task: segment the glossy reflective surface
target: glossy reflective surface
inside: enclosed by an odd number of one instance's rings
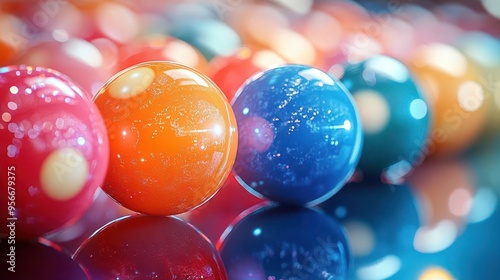
[[[408,180],[414,189],[418,198],[421,215],[422,227],[415,239],[415,245],[416,249],[425,253],[442,251],[452,244],[455,240],[462,232],[467,223],[467,219],[471,213],[471,209],[475,193],[475,177],[469,163],[456,159],[433,159],[416,169],[414,173],[410,175]],[[436,232],[447,232],[442,237],[436,236]]]
[[[353,279],[388,279],[406,267],[412,267],[412,263],[404,261],[414,254],[413,243],[415,235],[420,225],[416,202],[416,198],[408,185],[396,186],[380,184],[348,184],[333,197],[319,205],[327,214],[340,221],[347,231],[353,257]]]
[[[36,237],[59,228],[82,214],[90,205],[97,187],[102,184],[108,164],[109,150],[108,141],[103,120],[98,110],[78,87],[65,76],[56,71],[38,67],[22,66],[0,67],[0,147],[2,152],[0,166],[3,171],[0,175],[4,195],[0,196],[0,201],[5,207],[5,211],[0,211],[0,216],[4,221],[9,217],[16,217],[16,237],[21,238]],[[9,228],[3,227],[0,232],[3,236],[9,234]]]
[[[207,78],[193,69],[173,63],[165,62],[152,62],[137,65],[127,69],[114,76],[99,92],[94,101],[101,111],[107,126],[111,149],[110,158],[110,165],[103,190],[124,206],[132,210],[152,215],[168,215],[181,213],[189,210],[208,200],[222,185],[229,174],[236,154],[237,140],[236,122],[230,106],[220,90]]]
[[[144,279],[197,279],[220,280],[227,279],[224,267],[217,252],[211,243],[192,226],[176,218],[135,215],[116,220],[102,228],[80,246],[73,258],[80,262],[93,279],[127,279],[131,278]]]
[[[65,279],[85,280],[89,278],[81,266],[77,261],[72,260],[71,256],[65,251],[56,245],[47,240],[41,238],[39,241],[18,241],[9,245],[7,239],[0,239],[0,248],[4,253],[0,259],[2,262],[0,273],[0,279],[38,279],[42,280]],[[15,247],[12,252],[10,246]],[[13,267],[12,270],[8,270],[9,267]]]
[[[291,204],[317,203],[334,194],[352,174],[359,158],[362,142],[362,131],[359,118],[353,102],[344,86],[336,80],[320,70],[306,66],[290,65],[271,69],[256,75],[243,86],[233,101],[233,106],[239,129],[239,140],[238,153],[234,168],[235,174],[247,189],[253,193],[271,200]]]
[[[366,179],[375,179],[393,183],[402,181],[404,176],[412,169],[414,165],[421,164],[427,155],[425,149],[426,141],[430,126],[430,111],[422,94],[416,85],[409,71],[401,62],[386,56],[375,56],[359,63],[346,65],[339,78],[353,96],[360,113],[364,134],[364,142],[362,155],[358,166]]]
[[[228,225],[232,223],[238,215],[250,207],[263,202],[264,201],[247,192],[237,181],[233,174],[231,174],[224,184],[219,192],[205,204],[196,209],[187,213],[187,221],[196,227],[214,243],[218,240]]]
[[[338,222],[315,210],[307,208],[288,208],[280,206],[266,206],[250,213],[227,230],[219,242],[217,247],[221,254],[230,280],[265,279],[348,279],[350,260],[350,253],[344,230]]]
[[[109,196],[99,189],[91,206],[80,219],[73,224],[60,230],[45,236],[44,237],[62,247],[72,253],[74,253],[81,243],[88,238],[97,230],[111,221],[127,214],[132,214],[133,212],[121,206],[110,198]]]

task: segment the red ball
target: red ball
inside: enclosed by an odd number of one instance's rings
[[[231,101],[239,88],[243,85],[245,81],[253,75],[264,70],[277,66],[285,64],[286,62],[282,57],[272,50],[251,48],[247,47],[242,47],[233,55],[225,57],[217,57],[210,62],[212,68],[210,77],[220,88],[224,93],[228,100]]]
[[[20,66],[0,67],[0,149],[1,153],[0,170],[1,191],[6,195],[0,195],[0,204],[5,206],[5,211],[0,211],[0,219],[14,224],[16,238],[33,238],[55,230],[75,220],[84,213],[91,204],[95,193],[104,180],[109,160],[109,144],[103,120],[97,108],[73,82],[58,72],[40,67]],[[1,227],[0,235],[4,236],[12,234],[11,228]]]
[[[136,64],[149,61],[169,61],[176,62],[193,68],[205,74],[208,70],[208,62],[198,50],[184,41],[171,37],[161,35],[163,36],[152,36],[138,42],[125,45],[119,51],[119,60],[116,71],[120,71]]]
[[[225,269],[218,253],[210,242],[192,226],[177,218],[139,215],[135,215],[116,220],[98,231],[81,245],[73,257],[82,264],[92,279],[199,279],[214,280],[227,279]]]

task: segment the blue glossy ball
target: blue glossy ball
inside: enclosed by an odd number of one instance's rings
[[[282,206],[266,206],[251,213],[238,222],[227,230],[221,239],[219,249],[229,279],[243,280],[258,279],[287,279],[291,280],[314,279],[347,279],[350,265],[350,253],[344,229],[338,222],[319,211],[307,208],[289,208]]]
[[[339,81],[318,69],[300,65],[287,65],[258,73],[241,87],[233,101],[233,107],[239,130],[239,145],[235,164],[233,169],[236,177],[244,187],[255,195],[286,204],[300,205],[307,204],[312,205],[325,200],[339,190],[352,174],[358,161],[362,144],[362,130],[357,111],[349,93]]]
[[[429,149],[427,141],[428,132],[430,127],[429,108],[407,67],[395,59],[385,56],[374,56],[362,62],[346,65],[341,81],[352,94],[360,114],[364,132],[364,143],[362,155],[358,166],[366,179],[394,183],[401,183],[414,166],[420,164],[424,160]]]

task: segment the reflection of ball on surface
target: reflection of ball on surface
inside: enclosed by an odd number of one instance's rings
[[[359,157],[362,140],[362,132],[358,115],[353,102],[345,88],[336,80],[320,70],[306,66],[288,65],[261,72],[249,80],[239,91],[233,102],[233,107],[240,130],[238,152],[234,168],[235,175],[249,191],[275,201],[292,204],[316,203],[334,194],[351,175]]]
[[[208,200],[221,186],[229,174],[235,157],[237,141],[236,124],[231,107],[220,90],[207,78],[195,70],[179,64],[164,62],[150,62],[140,64],[127,69],[116,75],[102,88],[95,98],[95,102],[101,111],[107,127],[111,145],[110,166],[103,190],[124,206],[132,210],[144,213],[158,215],[178,214],[189,210]]]
[[[10,195],[0,196],[0,201],[6,206],[10,200],[15,202],[12,213],[2,211],[1,218],[16,217],[16,238],[30,238],[39,236],[59,228],[81,215],[91,204],[96,189],[103,182],[108,164],[109,150],[107,137],[103,120],[97,109],[83,92],[66,77],[56,71],[38,67],[22,66],[0,67],[0,116],[0,144],[6,156],[1,162],[0,167],[6,171],[1,173],[0,178],[4,184],[5,193]],[[7,229],[1,229],[2,234],[8,234]]]
[[[411,268],[416,264],[409,261],[413,251],[413,240],[420,224],[415,197],[410,187],[405,185],[366,184],[348,184],[333,197],[321,204],[320,208],[326,213],[341,222],[346,228],[348,239],[352,249],[354,274],[356,279],[401,279],[400,270]],[[378,269],[377,264],[383,264],[387,264],[386,269]]]
[[[425,145],[430,124],[428,108],[423,96],[417,87],[407,68],[397,60],[386,56],[374,56],[362,62],[346,66],[340,79],[353,96],[360,114],[365,136],[363,150],[358,167],[363,173],[366,179],[381,180],[392,183],[400,183],[415,164],[420,164],[426,156]]]
[[[210,242],[192,226],[175,217],[165,217],[138,215],[115,220],[99,230],[82,244],[72,258],[80,262],[92,279],[126,279],[130,278],[143,279],[196,279],[223,280],[227,279],[225,269],[218,253]]]
[[[350,253],[344,230],[338,222],[322,213],[308,208],[288,208],[277,206],[279,207],[262,207],[246,216],[230,227],[228,229],[218,243],[218,248],[227,271],[229,279],[347,279],[350,260]]]
[[[471,210],[474,196],[474,179],[471,168],[463,162],[456,160],[432,160],[417,168],[413,174],[409,177],[409,181],[415,190],[417,195],[419,206],[422,216],[423,225],[418,232],[415,241],[415,247],[418,251],[429,253],[442,251],[453,243],[465,226]]]

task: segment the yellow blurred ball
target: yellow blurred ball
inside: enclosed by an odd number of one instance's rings
[[[427,154],[432,155],[446,155],[459,153],[467,148],[476,140],[483,130],[486,120],[485,92],[480,82],[480,74],[459,50],[450,46],[436,43],[422,46],[417,50],[408,65],[425,94],[432,111],[432,128],[429,136],[431,145]]]

